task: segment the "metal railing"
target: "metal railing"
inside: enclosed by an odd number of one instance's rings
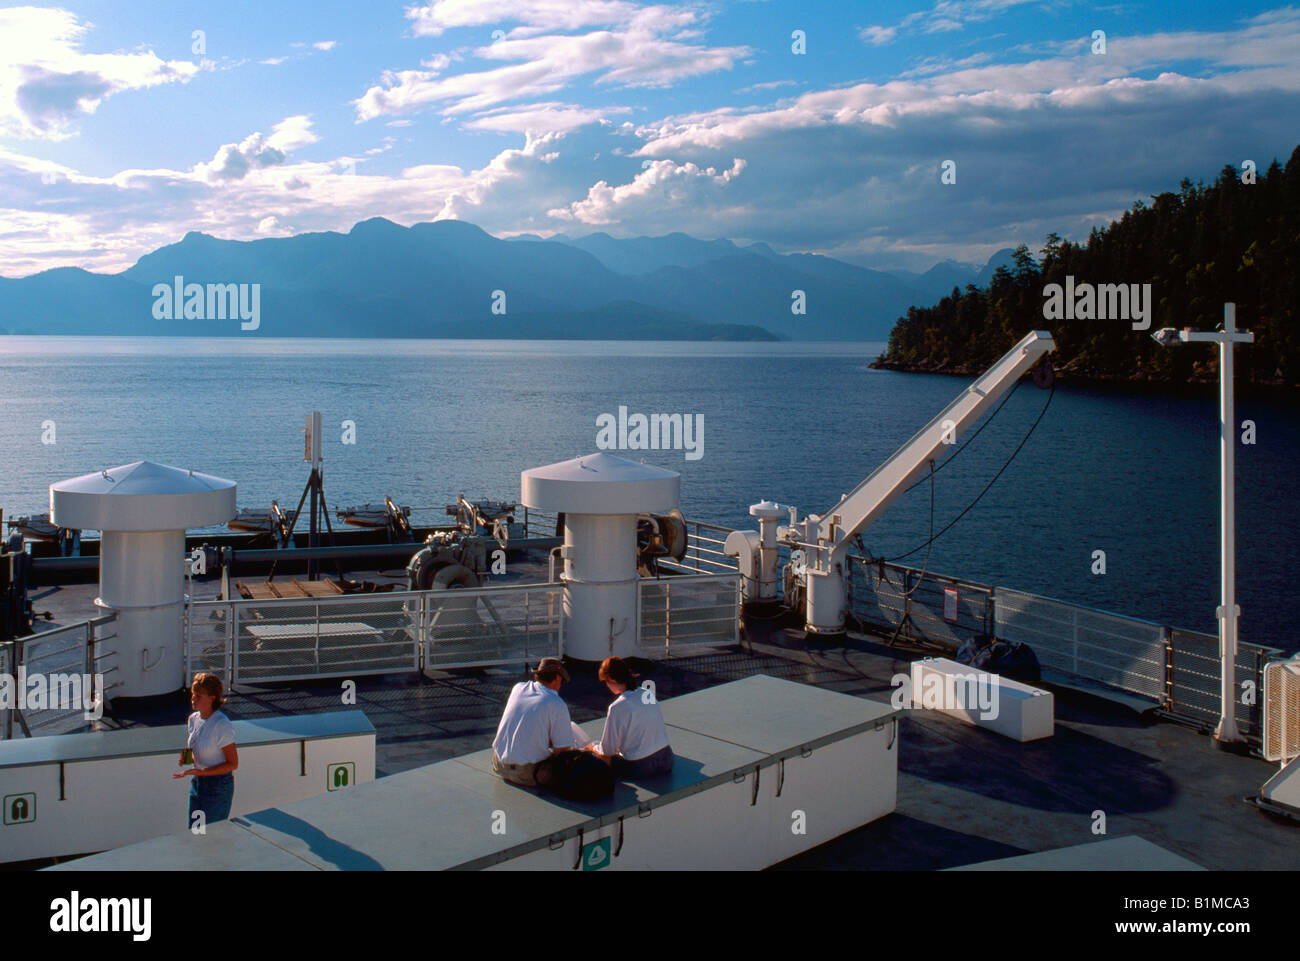
[[[522,506],[523,518],[522,523],[527,537],[550,537],[555,536],[558,519],[558,513]]]
[[[703,574],[734,573],[738,571],[738,558],[728,556],[722,551],[726,536],[732,532],[728,528],[696,521],[686,520],[687,548],[681,562],[663,558],[657,561],[659,566],[672,570]]]
[[[662,646],[666,657],[670,657],[675,647],[698,645],[736,644],[739,637],[740,579],[739,573],[679,575],[643,580],[638,584],[637,609],[641,648],[646,651]]]
[[[41,707],[0,709],[0,738],[13,738],[16,729],[26,736],[66,733],[87,728],[91,719],[99,714],[109,692],[120,683],[111,677],[118,670],[112,662],[116,656],[115,646],[110,643],[117,637],[116,630],[104,628],[116,620],[116,613],[109,614],[0,643],[0,670],[14,678],[14,693],[20,704],[37,689],[19,691],[18,677],[21,671],[27,679],[41,676]],[[55,702],[71,700],[78,702],[73,706]]]
[[[1166,699],[1168,644],[1166,629],[1157,623],[1090,609],[1018,591],[998,587],[995,594],[994,634],[999,638],[1029,644],[1043,667],[1090,679],[1161,702]]]
[[[563,655],[563,587],[557,583],[522,587],[499,587],[426,593],[420,599],[425,670],[516,663],[534,664],[543,657]]]
[[[850,611],[862,626],[886,633],[893,639],[922,640],[954,649],[975,635],[991,633],[993,620],[992,588],[960,579],[881,562],[872,562],[850,555]]]
[[[1218,637],[1005,588],[986,585],[850,555],[850,610],[863,629],[891,638],[936,645],[951,652],[976,634],[990,634],[1004,640],[1028,644],[1045,668],[1146,698],[1169,717],[1205,728],[1214,727],[1220,715],[1220,661]],[[1263,731],[1262,697],[1264,665],[1280,651],[1266,646],[1241,642],[1236,663],[1235,689],[1242,693],[1234,707],[1240,731],[1247,740],[1258,745]]]
[[[195,602],[186,619],[186,677],[202,669],[220,674],[232,688],[239,684],[356,676],[521,662],[562,653],[562,586],[554,584],[433,591],[413,591],[337,597]]]
[[[1172,627],[1169,631],[1167,698],[1164,711],[1194,721],[1204,728],[1215,728],[1221,716],[1221,656],[1218,636]],[[1239,647],[1235,663],[1234,689],[1238,692],[1235,702],[1235,717],[1242,734],[1252,740],[1262,739],[1264,727],[1264,668],[1269,661],[1282,653],[1275,648],[1243,643]]]

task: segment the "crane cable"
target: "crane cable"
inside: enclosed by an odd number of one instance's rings
[[[933,466],[931,472],[931,535],[926,541],[906,553],[887,560],[883,558],[871,558],[888,563],[892,563],[903,559],[917,552],[923,547],[927,548],[926,562],[928,565],[929,549],[935,539],[943,535],[977,504],[1009,466],[1029,439],[1047,411],[1055,392],[1055,383],[1053,382],[1043,408],[1020,442],[1004,464],[974,500],[946,526],[936,534],[933,529]]]
[[[950,456],[933,471],[935,473],[947,466],[970,444],[976,439],[982,430],[996,418],[998,414],[1018,389],[1023,381],[1017,381],[1016,383],[990,415]],[[922,478],[902,492],[907,493],[924,482],[925,478]]]

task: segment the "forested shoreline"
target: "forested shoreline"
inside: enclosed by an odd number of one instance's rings
[[[895,323],[886,350],[872,367],[969,375],[982,372],[1031,329],[1050,329],[1057,345],[1052,361],[1065,382],[1170,385],[1217,381],[1217,350],[1208,344],[1162,348],[1149,335],[1161,327],[1213,329],[1223,321],[1224,302],[1236,303],[1236,327],[1254,332],[1255,341],[1236,350],[1236,375],[1241,384],[1292,388],[1300,386],[1300,339],[1297,335],[1297,306],[1300,301],[1300,145],[1283,168],[1276,160],[1254,174],[1254,183],[1243,182],[1243,170],[1226,165],[1211,186],[1183,179],[1178,193],[1167,192],[1137,203],[1117,221],[1092,232],[1085,243],[1074,243],[1049,233],[1037,263],[1025,244],[1018,247],[1012,268],[999,268],[986,290],[969,285],[928,308],[913,307]],[[1150,329],[1134,330],[1129,318],[1097,317],[1097,309],[1083,310],[1087,317],[1045,317],[1046,290],[1051,285],[1150,285]]]

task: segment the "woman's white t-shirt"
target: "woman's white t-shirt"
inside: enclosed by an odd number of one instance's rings
[[[187,724],[187,747],[193,748],[195,764],[203,769],[225,763],[224,747],[235,743],[235,732],[232,721],[220,711],[214,711],[205,721],[197,711],[189,716]]]
[[[629,761],[641,760],[670,745],[659,704],[641,688],[633,688],[622,693],[609,707],[602,737],[597,749],[606,756],[620,754]]]

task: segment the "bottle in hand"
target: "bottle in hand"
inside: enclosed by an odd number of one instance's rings
[[[194,757],[193,748],[188,747],[183,750],[181,757],[180,766],[194,765]]]

